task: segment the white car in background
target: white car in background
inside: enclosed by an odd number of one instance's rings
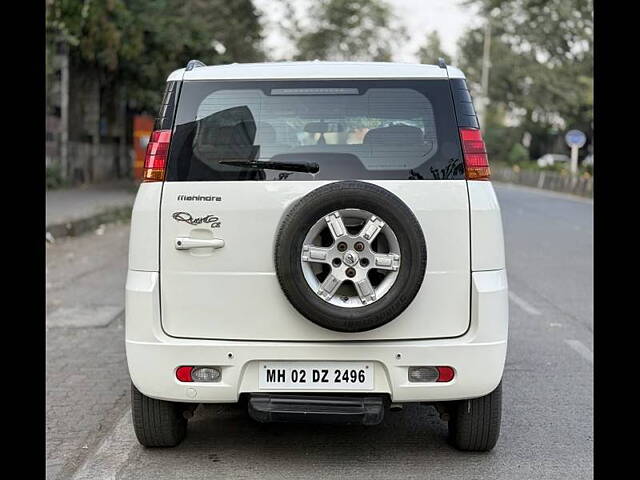
[[[540,167],[552,166],[552,165],[561,163],[568,165],[570,161],[570,157],[564,154],[560,154],[548,153],[537,159],[537,165]]]
[[[508,291],[500,208],[492,185],[486,149],[463,72],[445,65],[337,62],[294,62],[209,66],[195,60],[171,74],[146,154],[144,173],[132,213],[126,297],[126,355],[132,383],[132,415],[136,437],[146,447],[165,447],[180,444],[187,431],[187,423],[198,404],[240,403],[257,422],[321,422],[377,425],[389,409],[412,403],[433,405],[447,424],[451,443],[460,450],[487,451],[495,446],[500,432],[502,379],[507,349]]]

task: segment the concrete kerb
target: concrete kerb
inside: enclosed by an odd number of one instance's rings
[[[556,172],[547,171],[521,170],[517,171],[506,167],[492,167],[491,172],[491,179],[500,182],[527,186],[545,190],[571,194],[588,198],[593,198],[593,177],[587,178],[568,175],[562,175]]]
[[[94,215],[88,217],[72,220],[67,222],[49,225],[46,226],[47,237],[50,235],[55,239],[63,237],[76,236],[98,228],[102,224],[110,223],[129,220],[131,217],[132,204],[130,205],[108,208]]]

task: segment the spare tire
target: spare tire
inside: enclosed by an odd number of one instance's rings
[[[379,327],[391,321],[407,308],[420,289],[425,274],[427,255],[424,235],[417,219],[407,205],[394,194],[375,184],[356,181],[340,181],[322,186],[300,199],[284,218],[277,233],[275,249],[276,273],[282,289],[291,304],[305,317],[316,324],[331,330],[343,332],[362,332]]]

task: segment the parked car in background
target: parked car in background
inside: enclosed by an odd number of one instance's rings
[[[548,153],[537,159],[537,165],[540,167],[552,166],[552,165],[560,163],[567,164],[571,161],[568,155],[562,154]]]

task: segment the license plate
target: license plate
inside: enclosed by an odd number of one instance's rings
[[[374,386],[373,382],[374,368],[372,362],[260,362],[259,388],[271,390],[277,389],[314,390],[372,390]]]

